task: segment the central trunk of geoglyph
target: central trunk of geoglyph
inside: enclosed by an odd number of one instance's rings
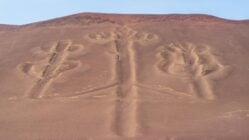
[[[129,31],[125,32],[122,32],[120,37],[119,37],[115,40],[114,41],[114,45],[116,49],[117,54],[116,59],[116,69],[118,85],[116,91],[117,99],[115,105],[115,112],[116,116],[114,119],[114,131],[115,129],[117,135],[124,136],[135,136],[137,132],[137,101],[138,95],[136,86],[134,86],[136,82],[136,57],[134,49],[133,50],[134,45],[134,41],[129,39],[131,36]],[[127,43],[127,40],[131,40],[129,41]]]

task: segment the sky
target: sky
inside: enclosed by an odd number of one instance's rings
[[[140,14],[189,14],[193,13],[206,14],[212,15],[228,19],[240,20],[245,19],[249,19],[249,0],[0,0],[0,24],[13,24],[20,25],[40,21],[61,17],[78,13],[87,12],[113,13]]]

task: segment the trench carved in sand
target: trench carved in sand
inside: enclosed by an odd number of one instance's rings
[[[158,65],[158,69],[163,72],[176,77],[181,78],[188,81],[189,85],[190,91],[194,96],[210,100],[216,99],[216,96],[214,92],[211,84],[212,80],[217,80],[221,78],[227,74],[226,67],[221,64],[211,52],[209,47],[205,45],[198,45],[190,43],[172,43],[162,48],[159,54],[160,59]]]
[[[29,91],[28,91],[26,95],[27,97],[35,99],[44,97],[48,89],[53,81],[63,73],[70,70],[74,69],[80,66],[80,61],[74,60],[69,60],[68,57],[72,52],[81,50],[83,47],[82,45],[74,44],[69,40],[65,40],[63,41],[59,41],[54,44],[49,50],[48,52],[44,52],[47,54],[47,58],[44,59],[42,63],[36,62],[27,62],[23,64],[20,65],[22,71],[26,74],[35,78],[36,78],[36,81]]]

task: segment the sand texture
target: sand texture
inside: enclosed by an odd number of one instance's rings
[[[83,13],[41,22],[18,26],[10,25],[0,25],[0,140],[7,140],[245,140],[249,139],[249,21],[232,21],[204,15],[120,15]]]

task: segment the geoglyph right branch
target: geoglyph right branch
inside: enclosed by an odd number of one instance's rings
[[[204,45],[197,45],[190,43],[183,43],[185,44],[177,43],[173,43],[169,45],[164,47],[163,48],[160,53],[161,60],[158,65],[158,68],[162,71],[177,77],[181,77],[186,80],[189,80],[191,87],[192,91],[196,96],[207,99],[212,100],[216,98],[216,96],[213,91],[213,89],[210,82],[217,79],[222,77],[225,67],[221,64],[219,62],[211,53],[208,47]]]

